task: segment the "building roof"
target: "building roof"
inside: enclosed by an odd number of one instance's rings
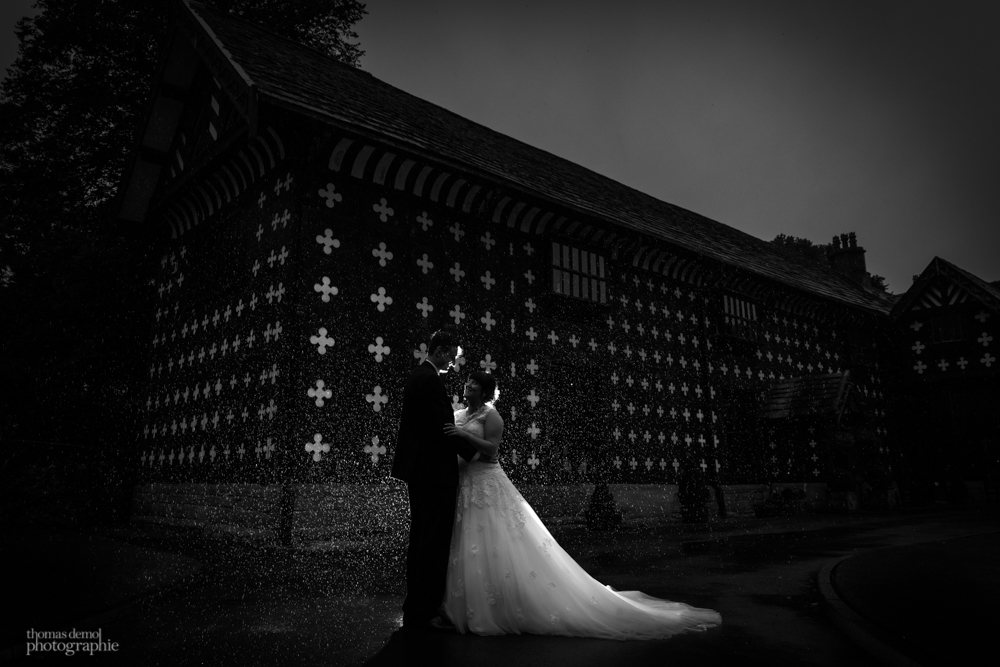
[[[819,265],[795,253],[711,219],[657,199],[569,161],[492,130],[385,83],[368,74],[218,10],[191,1],[186,9],[231,65],[228,78],[255,90],[255,100],[297,110],[349,129],[378,136],[387,144],[462,166],[503,184],[623,228],[659,239],[701,255],[840,303],[886,314],[893,305],[889,295],[857,285],[827,266]]]
[[[946,260],[935,256],[924,270],[891,309],[891,317],[896,320],[911,308],[919,297],[939,275],[957,283],[987,308],[1000,316],[1000,285],[988,282]]]

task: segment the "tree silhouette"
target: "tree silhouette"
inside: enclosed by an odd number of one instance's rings
[[[832,243],[822,244],[816,244],[808,239],[780,233],[770,242],[796,252],[812,260],[830,267],[829,255],[833,248]],[[870,274],[871,286],[884,292],[889,291],[884,276],[876,274]]]
[[[822,244],[814,244],[810,239],[780,233],[770,242],[776,245],[796,252],[819,263],[830,266],[828,255],[833,248],[832,243]]]
[[[141,371],[135,363],[148,341],[145,320],[149,310],[143,296],[151,250],[148,240],[124,235],[113,226],[111,208],[129,151],[180,2],[145,2],[141,0],[37,0],[38,16],[19,20],[15,31],[20,41],[19,55],[0,86],[0,306],[4,326],[0,328],[0,363],[5,376],[0,393],[0,441],[63,442],[105,446],[112,459],[116,448],[131,445],[129,412],[136,406],[130,388]],[[363,54],[352,26],[367,13],[358,0],[211,0],[207,3],[357,67]]]

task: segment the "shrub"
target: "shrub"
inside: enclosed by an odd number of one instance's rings
[[[703,504],[709,500],[709,492],[705,481],[699,473],[692,470],[683,473],[679,481],[678,498],[682,505],[696,505]]]
[[[829,491],[851,491],[856,489],[856,485],[854,477],[850,471],[842,468],[837,468],[829,471],[826,478],[827,487]]]
[[[888,490],[893,481],[891,473],[887,469],[881,468],[872,468],[867,470],[864,476],[864,481],[870,485],[873,491],[879,492]]]
[[[806,496],[806,492],[802,488],[786,487],[781,492],[782,499],[786,502],[793,501],[804,500]]]
[[[585,513],[588,530],[597,531],[607,531],[616,529],[621,525],[623,513],[618,509],[608,484],[604,482],[598,482],[591,497],[588,508]]]

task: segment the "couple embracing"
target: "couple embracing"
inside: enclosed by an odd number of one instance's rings
[[[461,350],[455,333],[443,329],[432,336],[427,358],[412,371],[404,387],[402,414],[391,475],[407,483],[411,516],[406,568],[407,594],[403,604],[403,630],[454,630],[482,635],[526,633],[619,639],[659,639],[683,632],[700,631],[721,624],[719,613],[649,596],[637,591],[618,591],[593,579],[558,544],[497,463],[505,424],[493,405],[498,395],[495,378],[486,372],[471,372],[465,387],[466,408],[454,412],[441,375],[448,372]]]

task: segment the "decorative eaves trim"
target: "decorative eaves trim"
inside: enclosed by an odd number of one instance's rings
[[[891,311],[890,316],[893,321],[898,321],[903,315],[917,307],[920,296],[927,290],[934,279],[940,276],[956,283],[994,313],[1000,316],[1000,298],[985,282],[944,259],[936,256],[931,261],[918,278],[895,304]]]
[[[179,12],[178,24],[194,45],[195,49],[205,62],[247,124],[250,138],[255,137],[257,129],[257,100],[258,90],[255,83],[244,69],[234,58],[205,20],[199,15],[189,0],[182,0],[188,12]]]

